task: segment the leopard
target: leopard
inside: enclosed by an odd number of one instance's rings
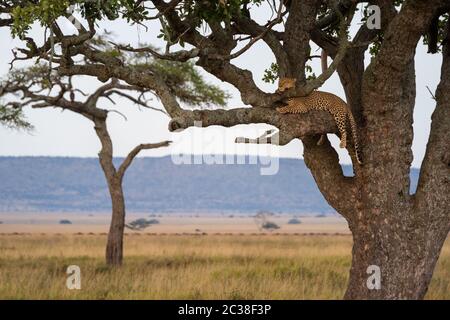
[[[358,164],[362,165],[361,153],[359,148],[358,133],[357,125],[351,111],[346,102],[334,94],[323,91],[314,90],[309,95],[300,97],[294,97],[286,99],[286,105],[276,108],[279,113],[286,114],[295,114],[306,113],[311,110],[323,110],[329,112],[334,118],[340,134],[340,148],[346,148],[347,144],[347,119],[349,120],[352,136],[354,143],[355,154]],[[277,92],[281,93],[295,87],[296,82],[296,78],[280,78]],[[323,137],[319,140],[322,141]]]

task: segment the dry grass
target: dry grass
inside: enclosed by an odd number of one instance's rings
[[[7,299],[210,299],[341,299],[345,289],[350,265],[351,237],[347,236],[298,236],[290,235],[268,236],[180,236],[170,235],[166,236],[132,235],[126,237],[124,266],[117,270],[106,268],[103,259],[106,236],[86,235],[0,235],[0,298]],[[446,241],[427,298],[432,299],[450,299],[450,242]],[[65,286],[67,265],[79,265],[82,273],[82,290],[68,290]]]

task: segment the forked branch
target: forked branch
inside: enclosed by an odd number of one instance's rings
[[[146,150],[169,146],[171,142],[172,141],[162,141],[164,142],[155,143],[141,144],[137,146],[129,153],[120,166],[117,172],[117,174],[120,180],[122,180],[125,173],[127,169],[130,165],[134,159],[141,151]]]

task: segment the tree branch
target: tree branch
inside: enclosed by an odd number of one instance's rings
[[[297,86],[303,86],[306,79],[305,72],[305,66],[310,50],[309,42],[310,38],[310,32],[314,29],[315,23],[315,19],[318,7],[318,1],[312,0],[301,1],[292,1],[290,6],[289,15],[286,22],[284,36],[283,47],[288,57],[289,67],[287,70],[281,70],[281,74],[289,78],[293,78],[297,79]]]
[[[176,52],[171,52],[162,54],[155,50],[150,47],[134,48],[129,45],[126,46],[117,44],[113,42],[111,42],[118,50],[129,51],[127,52],[143,53],[141,52],[149,53],[156,57],[160,59],[166,60],[173,61],[185,62],[191,59],[198,57],[200,53],[200,50],[196,48],[189,50],[180,50]]]
[[[331,13],[316,21],[315,26],[318,29],[324,29],[334,24],[338,24],[340,20],[340,16],[345,16],[351,9],[356,3],[360,2],[362,1],[350,0],[340,0],[331,11]]]
[[[132,85],[150,89],[160,98],[167,112],[171,117],[175,117],[181,113],[182,109],[170,89],[164,81],[159,75],[149,72],[142,72],[132,67],[118,66],[108,66],[101,64],[96,64],[94,65],[83,65],[61,66],[59,69],[59,73],[63,75],[89,75],[101,78],[106,80],[110,78],[116,78],[121,79]]]
[[[130,165],[136,156],[143,150],[147,150],[152,149],[169,146],[171,142],[172,141],[165,141],[161,142],[152,144],[151,143],[147,144],[141,144],[137,146],[129,153],[120,166],[117,172],[117,174],[120,180],[121,181],[127,169]]]
[[[446,5],[446,1],[442,0],[422,1],[409,2],[402,6],[400,13],[393,18],[386,31],[385,39],[372,68],[376,73],[383,74],[387,72],[392,75],[392,79],[398,79],[399,75],[409,66],[413,58],[418,41],[427,29],[430,24],[432,19],[437,11]],[[409,36],[406,36],[398,30],[407,30]],[[381,85],[385,87],[386,84],[378,84]]]
[[[253,20],[243,16],[238,17],[234,17],[235,24],[234,25],[238,33],[247,34],[251,35],[252,37],[256,37],[261,34],[265,33],[262,39],[268,46],[272,51],[276,59],[278,65],[281,72],[280,76],[286,76],[282,74],[282,70],[288,70],[288,58],[286,53],[284,50],[280,40],[282,40],[283,33],[276,31],[272,30],[267,30],[266,27],[260,25]]]
[[[348,14],[347,20],[338,9],[334,10],[337,12],[340,19],[339,26],[339,47],[330,66],[324,70],[320,76],[315,79],[308,81],[303,89],[304,93],[307,95],[316,89],[320,87],[331,77],[338,67],[341,62],[344,58],[346,54],[348,49],[351,45],[348,40],[347,30],[352,20],[354,12],[354,6]]]
[[[175,117],[169,122],[169,131],[178,131],[189,127],[196,126],[206,127],[214,125],[218,125],[226,127],[231,127],[240,124],[247,124],[260,123],[271,124],[279,129],[279,145],[285,145],[295,138],[302,138],[310,135],[314,135],[330,133],[338,133],[334,119],[329,112],[313,110],[305,114],[297,115],[292,114],[286,115],[281,114],[274,109],[261,107],[253,107],[251,108],[239,108],[227,110],[195,110],[193,111],[183,110],[179,117]]]
[[[319,135],[315,136],[309,136],[302,139],[304,150],[304,157],[305,163],[310,170],[321,192],[329,204],[347,219],[351,219],[354,212],[354,206],[356,202],[356,194],[354,188],[353,178],[344,176],[342,168],[339,162],[339,157],[337,153],[331,145],[327,137],[323,138],[320,144],[318,143]]]
[[[244,53],[248,50],[258,41],[266,36],[272,29],[275,25],[280,23],[284,14],[283,15],[282,9],[283,5],[283,1],[280,1],[279,7],[277,11],[277,15],[275,19],[271,21],[264,26],[264,30],[259,34],[253,38],[242,48],[236,52],[227,56],[222,57],[222,59],[229,60],[235,59]]]

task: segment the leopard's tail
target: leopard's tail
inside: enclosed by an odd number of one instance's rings
[[[354,144],[355,152],[356,159],[359,164],[362,164],[361,155],[361,153],[359,147],[359,143],[357,129],[358,129],[354,118],[351,112],[349,110],[348,115],[351,127],[352,135]]]

